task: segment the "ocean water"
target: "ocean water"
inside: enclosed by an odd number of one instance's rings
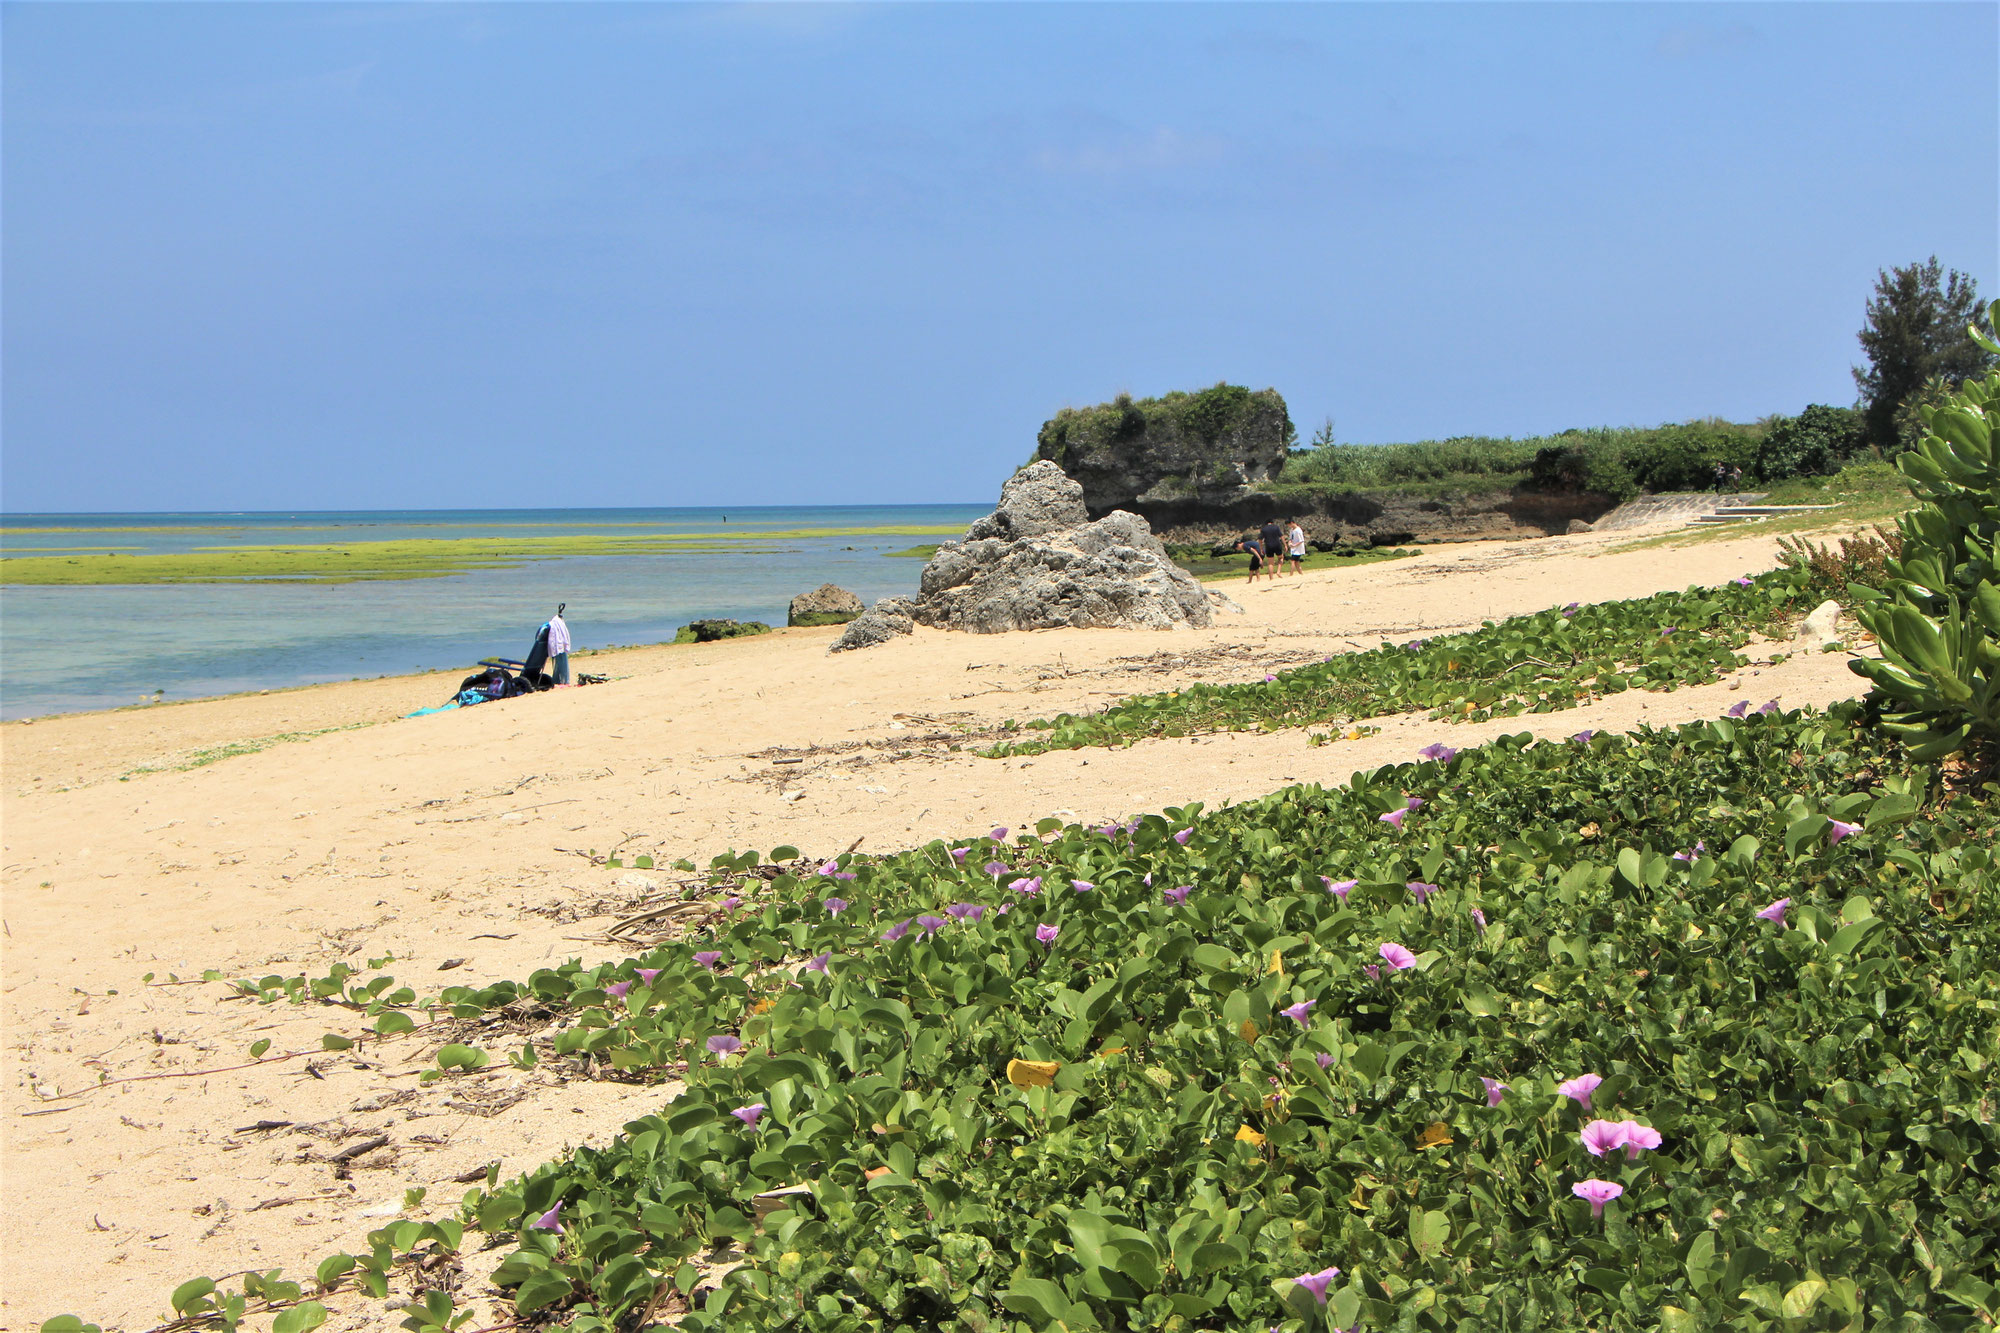
[[[914,591],[924,562],[887,554],[947,538],[933,536],[845,535],[744,543],[746,550],[562,558],[441,578],[336,584],[263,583],[0,588],[0,717],[15,718],[163,700],[463,667],[489,656],[522,657],[559,602],[579,648],[658,643],[692,619],[715,616],[783,624],[791,597],[829,581],[869,601]],[[966,526],[990,505],[744,508],[5,516],[7,552],[110,547],[136,554],[221,546],[461,537],[557,537],[574,534],[720,533],[898,526]]]

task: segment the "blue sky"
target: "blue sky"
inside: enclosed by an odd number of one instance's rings
[[[1956,5],[1076,4],[391,6],[14,4],[4,6],[0,504],[13,511],[987,501],[1056,407],[1231,381],[1283,391],[1303,435],[1330,414],[1341,440],[1367,442],[1770,413],[1853,398],[1854,336],[1876,269],[1936,254],[2000,295],[2000,6]]]

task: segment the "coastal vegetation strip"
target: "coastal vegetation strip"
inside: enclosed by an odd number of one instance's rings
[[[195,749],[166,762],[137,767],[120,776],[120,782],[135,777],[167,772],[187,771],[225,760],[258,753],[278,745],[301,742],[336,733],[355,730],[375,725],[375,721],[369,720],[311,730],[282,733],[233,741],[220,745]]]
[[[1516,737],[1210,813],[1194,804],[1099,828],[1056,821],[883,857],[718,856],[696,933],[618,963],[565,965],[424,1001],[388,977],[269,978],[237,986],[246,998],[343,1005],[376,1035],[328,1034],[331,1049],[409,1034],[437,1048],[431,1079],[454,1079],[501,1059],[587,1077],[684,1082],[687,1089],[603,1148],[578,1148],[516,1179],[474,1185],[449,1217],[393,1221],[318,1268],[317,1290],[409,1291],[413,1319],[448,1328],[461,1298],[421,1277],[475,1246],[511,1246],[495,1275],[518,1320],[632,1328],[663,1318],[693,1332],[796,1328],[801,1309],[852,1327],[1407,1326],[1704,1328],[1701,1310],[1757,1311],[1769,1321],[1972,1329],[2000,1308],[1987,1281],[2000,1212],[1990,1074],[2000,1057],[2000,920],[1991,806],[1910,759],[1859,704],[1551,743]],[[175,1314],[213,1321],[225,1302],[312,1307],[305,1283],[265,1272],[243,1297],[196,1278],[174,1293]],[[502,1053],[467,1044],[485,1016],[504,1009],[521,1047]],[[745,1262],[718,1282],[700,1260],[727,1241]]]
[[[1638,599],[1556,608],[1487,624],[1477,631],[1393,644],[1267,675],[1263,681],[1221,685],[1196,684],[1179,691],[1131,697],[1099,712],[1008,724],[1031,734],[1003,741],[982,753],[997,758],[1092,746],[1125,745],[1142,738],[1336,724],[1396,713],[1430,710],[1450,721],[1470,721],[1567,709],[1609,693],[1706,683],[1748,661],[1737,651],[1757,635],[1787,632],[1809,583],[1800,571],[1785,570],[1724,585]]]
[[[13,550],[0,559],[0,584],[45,586],[178,583],[343,582],[431,578],[577,556],[640,556],[710,553],[755,554],[760,542],[876,536],[956,535],[960,529],[911,525],[849,528],[817,528],[720,534],[590,535],[512,538],[421,538],[347,543],[249,546],[144,555],[56,556]]]

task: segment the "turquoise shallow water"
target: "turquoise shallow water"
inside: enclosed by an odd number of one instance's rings
[[[914,591],[923,561],[887,555],[939,537],[851,536],[751,543],[757,552],[566,558],[443,578],[337,584],[10,587],[0,590],[0,717],[15,718],[136,703],[155,694],[167,700],[472,665],[484,656],[522,657],[559,601],[580,648],[664,641],[691,618],[722,616],[783,625],[790,597],[829,581],[869,600]],[[112,545],[136,552],[173,551],[231,543],[353,542],[411,537],[561,536],[573,533],[707,532],[970,524],[989,505],[245,514],[7,515],[7,550]],[[136,527],[187,531],[117,532]]]

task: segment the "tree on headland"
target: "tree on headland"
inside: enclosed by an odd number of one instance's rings
[[[1938,397],[1992,366],[1995,357],[1971,338],[1966,328],[1980,317],[1976,280],[1954,269],[1945,273],[1934,255],[1925,262],[1879,271],[1874,293],[1866,308],[1866,324],[1857,336],[1870,365],[1853,369],[1869,441],[1886,451],[1901,448],[1900,429],[1910,424],[1903,409],[1912,399]]]

